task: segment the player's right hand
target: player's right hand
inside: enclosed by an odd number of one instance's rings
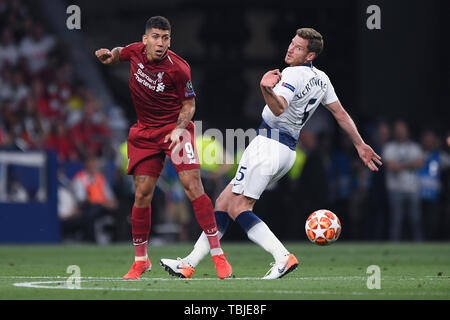
[[[169,150],[170,150],[174,147],[175,147],[173,151],[174,152],[179,150],[177,148],[180,144],[180,138],[186,131],[185,129],[177,128],[175,128],[175,129],[165,136],[164,143],[168,143],[170,140]]]
[[[281,79],[281,74],[278,68],[274,70],[271,70],[264,74],[264,75],[261,80],[260,85],[262,87],[266,87],[273,88]]]
[[[112,53],[109,49],[100,49],[96,51],[95,54],[100,61],[101,62],[104,64],[110,64],[113,62],[114,58],[113,54]]]

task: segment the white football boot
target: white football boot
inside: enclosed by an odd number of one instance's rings
[[[276,279],[281,278],[298,267],[298,261],[296,257],[292,254],[290,254],[288,258],[284,261],[276,263],[272,263],[271,268],[266,274],[263,278],[264,279]]]
[[[177,258],[177,260],[171,259],[161,259],[160,261],[160,265],[163,266],[166,271],[171,275],[176,276],[182,278],[191,278],[195,271],[195,269],[187,264],[183,262],[181,258]]]

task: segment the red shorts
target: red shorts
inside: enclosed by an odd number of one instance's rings
[[[199,169],[200,167],[195,140],[195,124],[191,121],[181,136],[179,145],[175,148],[169,149],[170,141],[164,143],[165,137],[176,127],[176,123],[169,124],[162,127],[155,128],[138,126],[140,124],[134,124],[130,129],[127,142],[129,163],[128,164],[127,174],[132,175],[137,175],[150,176],[158,178],[164,166],[165,157],[169,156],[177,173],[187,170]]]

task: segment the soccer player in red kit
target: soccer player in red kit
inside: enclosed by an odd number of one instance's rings
[[[196,219],[208,238],[210,246],[210,250],[219,278],[228,278],[233,271],[221,250],[212,202],[209,197],[205,194],[200,176],[200,166],[195,145],[194,124],[191,120],[195,111],[195,93],[192,85],[190,68],[186,61],[170,50],[171,28],[169,21],[160,15],[149,19],[146,24],[146,29],[141,42],[133,43],[125,47],[117,47],[111,50],[99,49],[95,54],[103,64],[113,65],[126,61],[130,62],[130,74],[129,85],[138,120],[130,129],[127,142],[129,163],[127,173],[133,176],[136,191],[131,220],[133,243],[135,247],[135,260],[130,270],[123,278],[128,279],[136,279],[152,267],[147,252],[148,237],[151,223],[151,201],[157,180],[163,168],[165,156],[169,156],[178,174],[187,196],[192,203]]]

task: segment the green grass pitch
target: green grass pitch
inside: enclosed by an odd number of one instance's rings
[[[151,272],[146,272],[140,280],[122,280],[122,276],[128,271],[133,259],[133,246],[124,244],[107,246],[87,245],[0,245],[0,299],[84,299],[114,299],[135,300],[140,299],[173,300],[276,300],[325,299],[408,299],[450,299],[450,243],[428,243],[424,244],[404,243],[395,244],[385,243],[351,243],[342,241],[327,247],[321,247],[308,243],[286,243],[286,247],[300,260],[299,268],[280,280],[260,280],[270,267],[271,255],[252,243],[248,242],[237,243],[225,242],[222,245],[233,268],[233,278],[222,280],[217,278],[212,260],[209,256],[198,266],[192,279],[178,279],[167,274],[159,264],[159,258],[173,258],[186,255],[193,245],[175,244],[151,247],[149,253],[153,265]],[[80,289],[69,289],[66,282],[70,274],[66,272],[69,265],[78,265],[81,273]],[[367,284],[368,278],[375,275],[367,270],[370,265],[378,265],[380,272],[380,288],[368,289]],[[369,283],[375,283],[369,278]]]

